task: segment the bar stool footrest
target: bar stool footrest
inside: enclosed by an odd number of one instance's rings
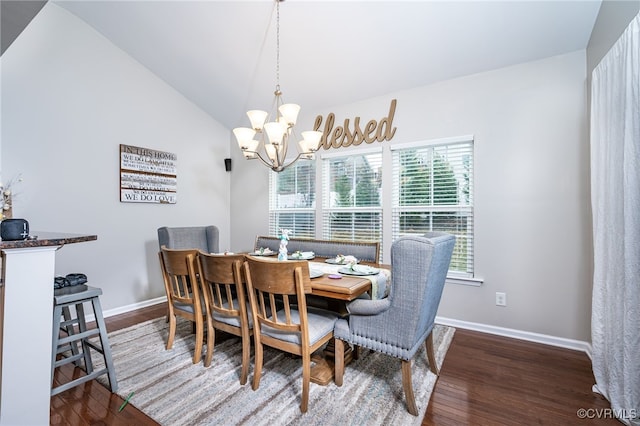
[[[77,361],[84,358],[84,354],[81,353],[70,356],[59,358],[55,363],[55,368]]]
[[[81,384],[95,379],[100,376],[108,373],[108,369],[105,368],[100,370],[92,372],[92,373],[75,379],[71,381],[61,385],[57,387],[52,388],[51,394],[52,396],[64,391],[72,388]]]
[[[70,335],[66,337],[58,339],[58,345],[64,345],[73,342],[77,341],[81,341],[85,339],[99,334],[101,330],[97,329],[92,329],[79,333]]]

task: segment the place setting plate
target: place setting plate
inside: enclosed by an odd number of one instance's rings
[[[270,249],[264,249],[262,250],[257,250],[251,253],[249,253],[253,256],[272,256],[277,255],[277,252]]]
[[[358,258],[357,260],[354,256],[348,255],[350,256],[340,256],[342,255],[330,258],[329,258],[325,260],[326,263],[334,265],[345,265],[351,262],[359,263]]]
[[[378,274],[380,271],[379,269],[364,265],[357,265],[353,270],[348,267],[343,267],[337,270],[339,273],[347,275],[363,276],[374,275]]]
[[[348,262],[343,261],[339,261],[335,258],[329,258],[325,260],[326,263],[334,265],[344,265]],[[358,263],[358,261],[355,262]]]
[[[288,260],[311,260],[315,258],[315,253],[313,252],[295,252],[289,255],[288,256]]]

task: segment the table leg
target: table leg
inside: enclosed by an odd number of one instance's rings
[[[311,367],[311,382],[324,386],[328,385],[334,378],[335,339],[331,339],[322,353],[312,356],[312,361],[316,364]],[[344,356],[345,360],[344,364],[345,366],[353,360],[353,351],[350,345],[346,343]]]

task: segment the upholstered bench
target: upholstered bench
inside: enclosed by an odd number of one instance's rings
[[[356,242],[352,241],[328,240],[295,238],[291,238],[288,242],[287,248],[289,253],[311,251],[318,257],[327,258],[335,257],[340,254],[345,255],[354,255],[358,260],[366,262],[379,263],[380,247],[379,242],[370,241],[364,242],[360,241]],[[268,248],[276,252],[279,250],[280,238],[273,236],[257,236],[256,239],[254,249]]]

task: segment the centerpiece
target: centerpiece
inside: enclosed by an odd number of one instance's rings
[[[287,246],[289,239],[289,235],[292,231],[288,229],[281,228],[280,231],[281,232],[279,249],[278,256],[278,260],[280,261],[284,261],[288,259],[288,255]]]

